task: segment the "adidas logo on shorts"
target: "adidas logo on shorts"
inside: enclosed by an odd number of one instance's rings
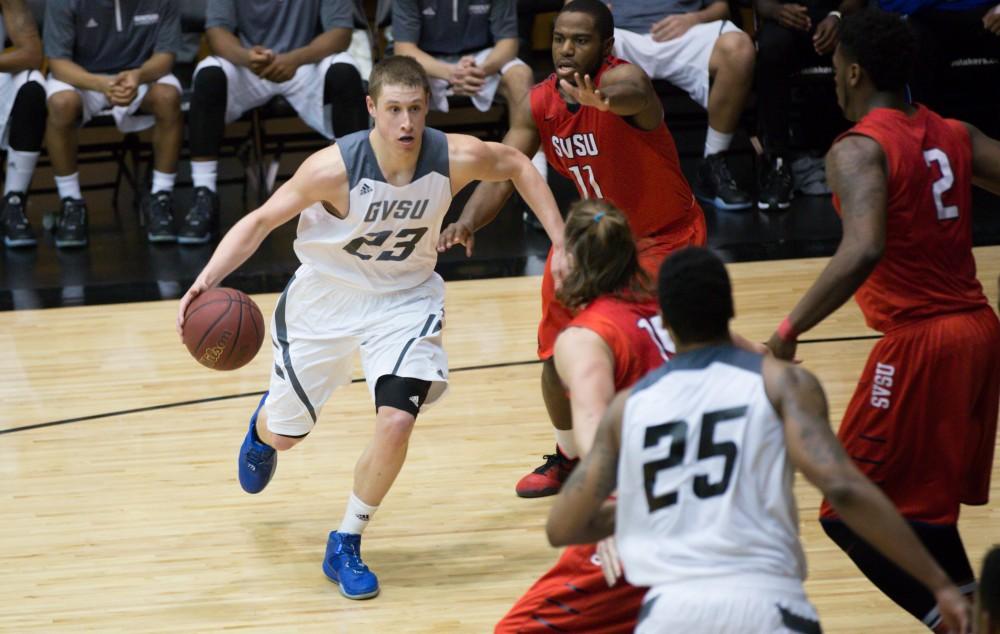
[[[415,395],[409,397],[409,399],[415,406],[419,407],[420,405],[420,400],[419,396]]]

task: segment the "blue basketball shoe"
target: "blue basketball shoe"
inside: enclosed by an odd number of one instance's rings
[[[323,567],[324,574],[332,581],[339,584],[341,593],[345,598],[357,600],[371,598],[379,594],[380,589],[377,577],[361,560],[360,545],[361,536],[357,534],[333,532],[329,536]]]
[[[275,472],[277,459],[276,450],[260,441],[255,429],[258,415],[269,393],[265,392],[257,408],[250,419],[249,428],[239,452],[238,461],[238,471],[241,487],[247,492],[253,494],[258,493],[266,487]]]

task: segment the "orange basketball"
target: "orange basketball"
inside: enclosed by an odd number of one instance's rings
[[[239,290],[219,287],[205,291],[195,298],[187,308],[182,334],[183,342],[193,357],[204,366],[217,370],[232,370],[242,367],[252,360],[261,347],[264,336],[264,324],[261,311],[251,298]]]

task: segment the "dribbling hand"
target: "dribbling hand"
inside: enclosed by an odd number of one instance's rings
[[[581,77],[580,73],[575,73],[574,77],[576,84],[575,86],[564,79],[560,80],[560,86],[567,95],[582,106],[593,107],[603,112],[610,110],[610,98],[606,96],[596,87],[588,74]]]
[[[464,245],[467,257],[471,257],[473,252],[474,242],[474,231],[466,224],[462,222],[456,222],[447,226],[440,234],[437,247],[438,252],[443,252],[458,244]]]
[[[179,336],[182,336],[183,326],[188,307],[193,300],[204,291],[212,287],[199,278],[194,283],[185,294],[180,301],[176,323],[176,330]]]

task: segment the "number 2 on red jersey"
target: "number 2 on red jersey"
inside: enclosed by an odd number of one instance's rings
[[[955,219],[959,217],[959,209],[957,205],[946,205],[943,199],[944,195],[954,185],[954,176],[948,156],[940,148],[932,148],[922,152],[926,163],[930,168],[933,162],[937,164],[941,175],[932,185],[932,191],[939,221]]]

